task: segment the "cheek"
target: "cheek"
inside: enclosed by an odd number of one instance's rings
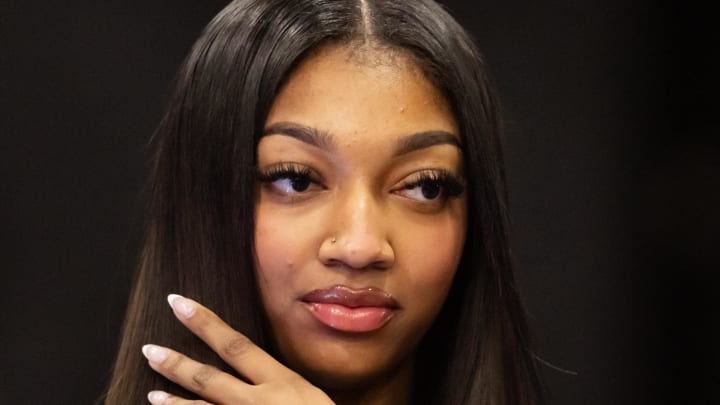
[[[414,246],[415,253],[410,256],[409,268],[414,269],[417,274],[416,278],[418,283],[426,287],[430,287],[435,286],[439,287],[448,286],[452,281],[461,255],[464,238],[457,233],[449,233],[443,234],[433,233],[418,241]]]
[[[278,309],[285,305],[279,298],[289,296],[286,292],[292,288],[294,275],[303,258],[302,240],[297,235],[301,233],[292,231],[295,225],[292,221],[286,221],[271,214],[261,208],[257,210],[255,233],[255,250],[256,256],[255,271],[262,299],[266,309]]]
[[[264,309],[271,320],[280,323],[300,294],[306,290],[309,282],[308,277],[311,281],[318,275],[308,271],[316,266],[318,251],[322,238],[326,223],[321,210],[292,209],[264,201],[262,195],[256,204],[255,217],[255,274]]]
[[[405,292],[413,295],[412,301],[420,303],[422,310],[431,313],[438,312],[451,285],[461,257],[465,239],[465,225],[464,214],[430,226],[408,231],[404,238],[403,251],[404,262],[402,267],[411,275],[407,278]]]

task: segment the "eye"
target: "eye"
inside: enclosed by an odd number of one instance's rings
[[[277,164],[258,172],[257,176],[259,181],[266,184],[275,191],[285,195],[292,195],[307,192],[317,188],[321,188],[319,176],[310,168],[302,164],[284,162]]]
[[[445,170],[424,170],[413,175],[410,180],[402,184],[397,193],[410,199],[422,202],[444,201],[448,198],[459,196],[464,190],[464,182],[457,176]]]

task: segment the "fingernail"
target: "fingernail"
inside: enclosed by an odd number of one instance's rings
[[[147,396],[150,403],[154,405],[162,405],[167,400],[168,396],[168,394],[162,391],[150,391]]]
[[[190,318],[195,312],[195,306],[193,302],[179,295],[175,294],[170,294],[167,298],[168,302],[173,309],[186,318]]]
[[[154,345],[149,344],[142,346],[142,353],[150,362],[158,364],[163,362],[167,358],[168,354],[168,350],[162,347]]]

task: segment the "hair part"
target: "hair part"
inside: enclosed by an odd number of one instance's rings
[[[539,385],[524,313],[515,285],[510,251],[508,208],[500,136],[502,129],[499,106],[485,64],[469,36],[441,6],[430,0],[235,0],[209,23],[181,67],[166,113],[153,137],[146,194],[148,200],[145,239],[124,325],[124,330],[106,404],[141,403],[149,389],[163,389],[192,398],[196,397],[148,368],[140,353],[141,344],[151,342],[169,346],[202,361],[233,373],[203,342],[173,319],[163,299],[171,291],[193,297],[217,312],[219,316],[269,352],[273,350],[257,290],[254,272],[254,215],[256,147],[274,97],[297,65],[311,53],[330,43],[346,46],[357,63],[387,63],[387,58],[400,52],[412,56],[412,60],[447,99],[460,128],[468,188],[468,231],[461,261],[446,303],[418,350],[415,397],[431,403],[516,405],[537,403]]]

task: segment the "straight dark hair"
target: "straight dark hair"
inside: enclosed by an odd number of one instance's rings
[[[460,264],[444,307],[418,348],[413,397],[424,403],[518,405],[538,402],[539,386],[525,316],[515,285],[508,236],[509,223],[504,170],[500,140],[501,126],[499,106],[483,60],[470,37],[441,6],[430,0],[236,0],[219,13],[206,28],[182,66],[168,108],[152,140],[152,155],[147,189],[148,201],[145,240],[124,326],[124,332],[105,404],[141,403],[150,389],[162,389],[191,398],[196,397],[148,368],[139,348],[149,342],[174,348],[198,360],[231,371],[207,346],[175,320],[163,300],[168,293],[179,293],[198,300],[270,353],[274,353],[256,286],[254,271],[254,217],[256,150],[270,106],[283,83],[302,59],[323,45],[371,46],[408,52],[429,79],[447,98],[460,128],[468,193],[468,232]]]

